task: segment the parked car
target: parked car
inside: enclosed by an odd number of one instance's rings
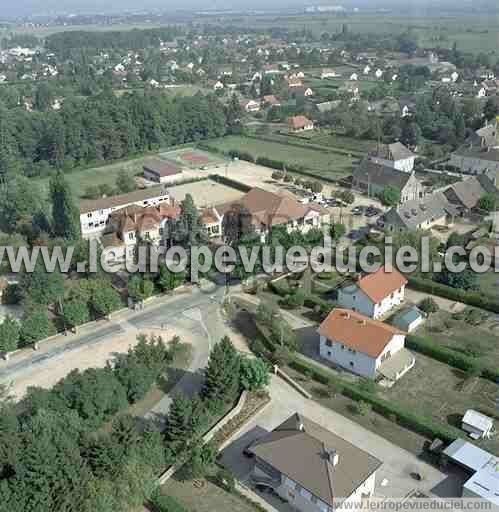
[[[355,206],[351,211],[354,216],[360,216],[364,214],[364,208],[360,206]]]

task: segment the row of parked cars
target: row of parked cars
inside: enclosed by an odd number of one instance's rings
[[[368,205],[370,206],[357,206],[352,209],[352,214],[356,216],[361,216],[363,215],[367,217],[374,217],[382,213],[382,210],[373,205]]]

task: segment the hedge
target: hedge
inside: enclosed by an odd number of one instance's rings
[[[326,385],[332,381],[337,383],[343,395],[355,401],[363,401],[369,403],[372,407],[374,411],[388,418],[394,416],[399,424],[429,438],[433,438],[437,437],[447,442],[453,442],[460,434],[442,425],[435,423],[433,419],[415,414],[390,401],[378,397],[361,389],[356,385],[350,382],[337,378],[332,372],[315,366],[302,359],[299,355],[295,355],[294,360],[290,363],[290,367],[301,373],[305,373],[309,375],[318,382]]]
[[[245,193],[247,193],[252,187],[240,182],[224,176],[220,175],[208,175],[211,180],[223,185],[225,185]]]
[[[436,341],[431,338],[413,335],[409,334],[406,338],[406,347],[466,372],[474,370],[480,371],[480,376],[495,383],[499,382],[499,371],[488,367],[479,362],[474,358],[460,353],[440,345]]]
[[[154,512],[188,512],[188,509],[186,508],[174,498],[170,496],[166,495],[161,495],[158,491],[151,499],[149,505]]]
[[[431,280],[412,277],[408,277],[410,287],[416,290],[440,296],[452,300],[462,302],[468,305],[488,310],[495,313],[499,313],[499,299],[492,295],[485,294],[482,292],[478,292],[468,291],[451,287]]]

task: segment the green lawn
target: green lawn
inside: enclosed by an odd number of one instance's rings
[[[463,319],[458,319],[448,312],[442,311],[432,315],[425,325],[418,329],[417,334],[428,336],[434,339],[439,343],[448,348],[477,358],[480,363],[488,365],[494,360],[499,360],[499,323],[494,314],[481,310],[476,309],[475,314],[478,315],[475,322],[478,325],[473,325]],[[466,313],[474,308],[467,308]]]
[[[314,136],[311,140],[313,144],[323,145],[327,147],[333,147],[345,150],[358,151],[367,153],[367,152],[376,147],[376,141],[372,140],[363,140],[337,134],[324,130]]]
[[[89,186],[96,186],[105,184],[115,187],[117,177],[121,170],[124,170],[131,175],[135,175],[142,172],[142,166],[145,160],[150,156],[106,165],[70,172],[65,175],[73,190],[77,197],[82,197]],[[43,178],[36,181],[47,191],[49,178]]]
[[[489,415],[495,415],[495,401],[499,393],[499,386],[487,380],[475,378],[467,379],[463,372],[425,356],[421,354],[416,354],[416,366],[405,375],[390,389],[385,389],[379,392],[380,396],[401,405],[414,413],[430,417],[439,422],[455,428],[458,434],[463,415],[469,407]],[[479,442],[479,446],[499,456],[499,438],[496,437],[490,440],[483,440]]]
[[[480,291],[487,294],[492,295],[497,295],[499,292],[499,274],[494,272],[493,270],[488,271],[482,274],[477,274],[477,279],[480,287]]]
[[[253,139],[242,136],[228,136],[226,137],[213,140],[208,143],[213,148],[227,152],[233,150],[250,153],[254,157],[264,157],[281,161],[289,165],[298,165],[320,177],[325,177],[338,178],[349,175],[352,171],[353,159],[349,156],[332,153],[327,153],[304,147],[294,147],[276,142],[271,142]]]

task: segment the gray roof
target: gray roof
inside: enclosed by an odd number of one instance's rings
[[[499,162],[499,131],[497,125],[495,124],[488,125],[472,133],[467,139],[465,143],[456,150],[453,154],[458,157],[468,157],[491,161]]]
[[[398,313],[393,320],[393,325],[401,329],[405,330],[411,323],[415,321],[419,318],[424,317],[424,315],[417,306],[411,306],[406,308],[405,308]]]
[[[450,186],[443,192],[447,199],[452,203],[470,209],[476,207],[481,197],[489,193],[497,194],[497,189],[490,179],[484,175],[479,175],[454,184]]]
[[[370,156],[380,158],[387,160],[396,161],[405,159],[416,156],[406,146],[399,142],[396,142],[391,144],[385,144],[381,145],[374,151],[370,153]]]
[[[413,174],[404,172],[368,159],[364,159],[358,167],[353,171],[353,181],[354,185],[363,184],[361,185],[367,186],[367,184],[375,185],[383,187],[388,185],[392,185],[402,191]]]
[[[86,213],[98,210],[122,206],[129,204],[137,203],[145,200],[152,199],[168,195],[168,192],[163,185],[137,190],[129,193],[92,200],[80,200],[80,213]]]
[[[457,215],[459,212],[458,208],[451,204],[443,193],[438,192],[419,200],[411,200],[395,208],[390,209],[384,216],[386,223],[405,227],[409,229],[416,229],[423,223],[432,219],[438,219],[445,215]]]
[[[257,441],[251,448],[256,457],[268,464],[310,492],[315,496],[329,505],[334,506],[334,501],[349,497],[361,484],[381,466],[382,462],[373,456],[299,414],[295,413],[278,427],[263,438]],[[334,466],[327,455],[334,450],[338,455],[338,464]]]

